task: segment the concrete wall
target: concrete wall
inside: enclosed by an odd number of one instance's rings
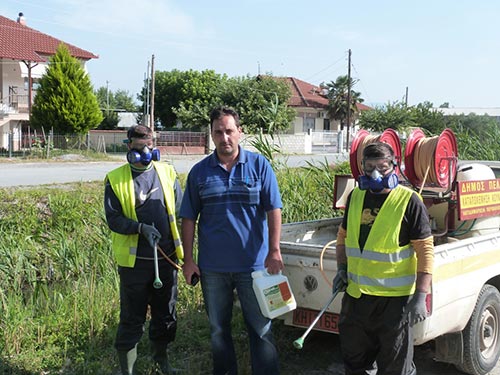
[[[312,154],[312,138],[310,134],[303,134],[285,134],[275,135],[274,138],[268,135],[263,136],[266,141],[273,145],[277,146],[283,153],[290,154]],[[241,142],[242,146],[249,150],[256,151],[255,147],[251,145],[252,140],[256,139],[256,135],[243,135]]]

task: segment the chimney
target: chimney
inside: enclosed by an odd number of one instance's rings
[[[24,16],[22,12],[21,11],[18,15],[17,22],[22,25],[25,26],[26,26],[26,21]]]

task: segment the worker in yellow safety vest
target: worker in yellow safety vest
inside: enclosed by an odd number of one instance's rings
[[[427,318],[426,296],[430,291],[434,257],[433,239],[426,208],[419,194],[399,184],[396,172],[397,162],[392,148],[386,143],[376,142],[367,145],[363,150],[362,168],[363,174],[359,177],[358,186],[351,193],[348,199],[342,224],[339,228],[336,249],[338,271],[333,282],[333,291],[345,291],[342,304],[339,328],[341,347],[346,375],[382,374],[387,375],[416,375],[416,370],[413,360],[413,338],[411,326]]]
[[[108,173],[105,180],[105,199],[104,204],[107,222],[111,231],[112,247],[120,278],[120,319],[115,341],[122,375],[133,375],[137,353],[137,345],[142,336],[149,304],[151,315],[149,327],[149,336],[154,364],[162,373],[169,374],[177,371],[169,363],[167,353],[167,345],[175,339],[177,323],[176,313],[178,260],[183,258],[183,251],[176,222],[176,213],[180,208],[182,193],[174,167],[165,163],[160,163],[159,150],[153,146],[153,134],[150,128],[142,125],[130,127],[127,134],[128,142],[127,163]],[[162,253],[163,257],[158,257],[158,251]]]

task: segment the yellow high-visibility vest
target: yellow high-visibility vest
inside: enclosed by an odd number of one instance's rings
[[[410,189],[399,185],[391,191],[380,209],[367,238],[363,251],[359,248],[359,237],[364,198],[366,192],[357,188],[353,190],[350,202],[347,227],[346,242],[346,254],[348,258],[348,282],[347,293],[353,297],[358,298],[363,294],[379,296],[403,296],[410,295],[415,291],[416,271],[416,256],[414,250],[410,245],[399,246],[399,239],[401,224],[406,209],[411,197],[414,192]]]
[[[175,209],[175,196],[173,188],[176,178],[176,173],[173,167],[167,164],[152,162],[155,169],[158,175],[163,192],[171,231],[175,247],[177,258],[182,260],[184,255],[179,233],[176,222]],[[123,212],[126,217],[137,221],[135,209],[135,195],[130,164],[125,164],[106,174],[106,178],[109,182],[114,192],[121,204]],[[136,259],[137,249],[139,234],[122,234],[111,231],[112,247],[117,265],[125,267],[134,267]]]

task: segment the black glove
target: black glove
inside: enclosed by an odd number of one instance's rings
[[[334,293],[338,292],[342,292],[346,290],[348,282],[347,273],[347,264],[338,264],[337,274],[336,275],[333,280],[333,285],[332,292]]]
[[[146,239],[152,248],[154,248],[156,242],[162,237],[160,232],[152,225],[141,223],[140,228],[140,232]]]
[[[428,315],[426,304],[426,297],[427,293],[418,291],[415,292],[410,298],[407,304],[404,309],[404,313],[408,314],[409,323],[411,327],[417,323],[425,320]]]

